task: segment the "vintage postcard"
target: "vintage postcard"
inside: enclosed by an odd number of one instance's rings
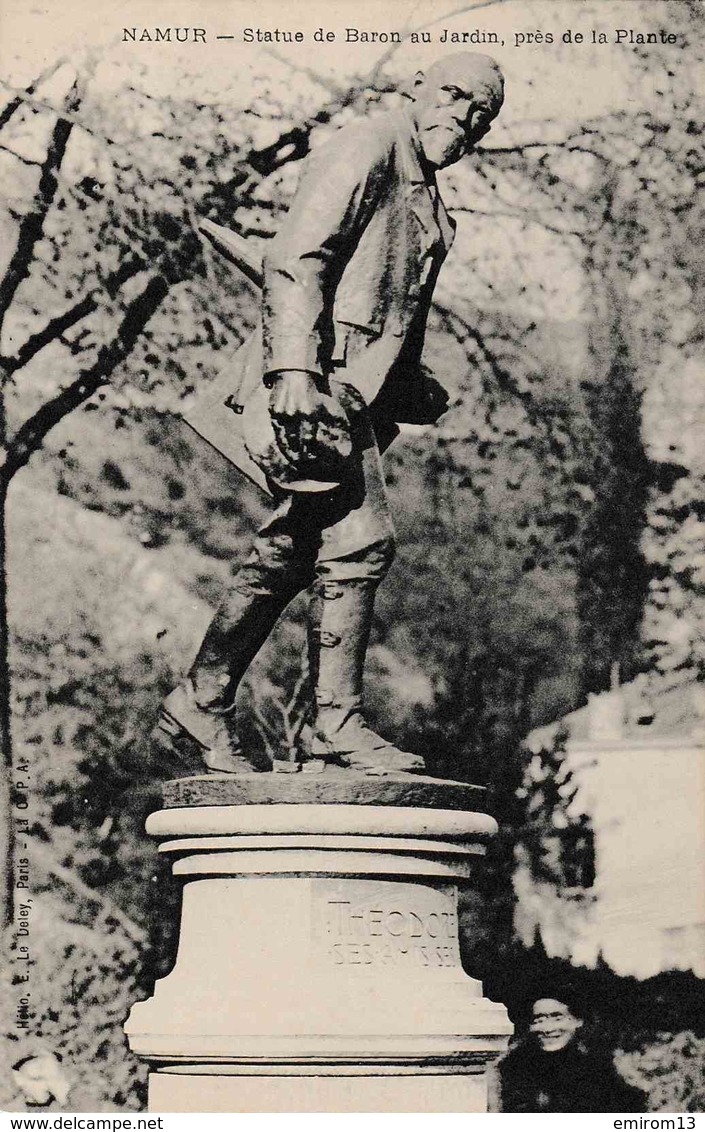
[[[3,904],[1,1108],[12,1113],[279,1112],[701,1112],[705,1106],[705,820],[705,504],[702,217],[705,14],[700,0],[299,0],[125,0],[123,4],[0,0],[0,365],[2,398],[0,654]]]

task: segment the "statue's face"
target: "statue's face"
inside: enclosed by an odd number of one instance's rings
[[[582,1021],[573,1015],[567,1005],[555,999],[541,999],[534,1003],[530,1028],[541,1049],[546,1052],[555,1052],[564,1048],[570,1043],[578,1029],[582,1026]]]
[[[502,105],[502,90],[498,81],[459,67],[450,67],[431,72],[417,83],[415,115],[421,146],[426,160],[434,169],[444,168],[456,162],[473,148],[488,132]]]

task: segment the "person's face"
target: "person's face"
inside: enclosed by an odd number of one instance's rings
[[[422,81],[417,88],[415,115],[422,149],[427,162],[436,169],[444,168],[456,162],[467,153],[488,133],[501,105],[499,96],[485,85],[469,77],[451,73]]]
[[[539,1045],[544,1052],[555,1052],[566,1047],[582,1024],[581,1020],[575,1017],[564,1003],[553,999],[541,999],[534,1003],[530,1028]]]

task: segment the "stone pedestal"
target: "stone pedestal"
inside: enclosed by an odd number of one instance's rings
[[[502,1052],[511,1028],[504,1008],[483,998],[481,985],[463,972],[458,953],[457,888],[470,883],[496,825],[483,808],[484,793],[480,788],[408,776],[372,779],[346,771],[322,776],[297,775],[207,776],[166,784],[163,809],[148,817],[147,831],[161,839],[160,850],[174,857],[174,873],[185,880],[179,948],[174,970],[156,985],[153,998],[135,1005],[125,1026],[133,1050],[150,1061],[150,1111],[267,1112],[272,1111],[486,1111],[486,1067]]]

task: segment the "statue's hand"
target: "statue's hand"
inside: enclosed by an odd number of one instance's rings
[[[352,450],[349,421],[344,411],[333,396],[321,393],[312,375],[304,371],[292,370],[280,372],[270,378],[272,385],[269,402],[269,411],[277,444],[283,456],[298,468],[310,464],[317,464],[330,469],[333,475],[341,463],[349,457]]]

